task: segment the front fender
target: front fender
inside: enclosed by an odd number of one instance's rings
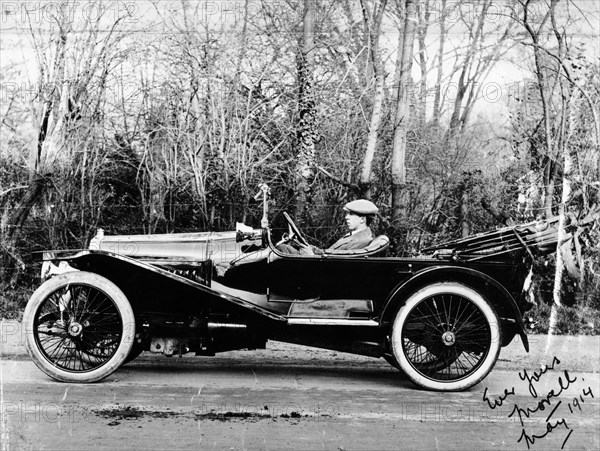
[[[126,256],[99,250],[86,250],[66,256],[55,257],[54,260],[66,261],[73,268],[84,271],[100,274],[113,282],[125,293],[135,311],[148,311],[182,313],[206,308],[236,312],[258,320],[265,319],[284,322],[285,318],[247,300],[213,289],[209,286],[158,266]]]
[[[446,280],[451,280],[464,283],[479,291],[493,304],[502,319],[514,320],[517,331],[522,340],[526,351],[529,352],[529,344],[521,312],[516,301],[506,288],[493,278],[486,274],[468,267],[456,266],[433,266],[418,272],[408,280],[396,287],[387,298],[381,314],[381,324],[391,324],[398,309],[402,306],[409,295],[418,289],[430,283]]]

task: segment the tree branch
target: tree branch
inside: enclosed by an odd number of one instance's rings
[[[23,185],[21,186],[13,187],[8,189],[1,192],[0,193],[0,197],[1,197],[7,194],[12,191],[21,189],[25,189],[28,188],[29,185]]]
[[[358,190],[359,186],[356,184],[350,183],[343,180],[335,176],[323,168],[317,165],[316,168],[318,171],[330,179],[339,184],[348,188]]]
[[[511,226],[515,224],[514,220],[505,212],[500,210],[492,205],[491,205],[489,201],[484,196],[480,202],[482,207],[489,213],[499,222],[507,226]]]

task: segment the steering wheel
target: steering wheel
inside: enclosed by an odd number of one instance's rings
[[[310,247],[309,243],[300,231],[292,219],[287,212],[283,212],[284,217],[288,223],[289,233],[289,238],[291,239],[295,238],[301,245],[305,246]]]

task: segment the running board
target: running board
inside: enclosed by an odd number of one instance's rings
[[[287,318],[288,325],[311,325],[334,326],[362,326],[375,327],[380,326],[378,322],[374,320],[356,319],[347,319],[339,318],[341,319],[321,318]]]

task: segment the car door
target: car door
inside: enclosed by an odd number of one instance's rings
[[[321,264],[321,260],[320,256],[285,255],[283,256],[274,254],[267,264],[268,302],[275,302],[311,301],[320,298]]]
[[[321,293],[320,298],[322,302],[345,302],[346,308],[346,317],[372,317],[377,316],[382,304],[389,294],[392,288],[398,279],[398,265],[388,259],[382,258],[338,256],[329,255],[322,258],[321,265]]]

